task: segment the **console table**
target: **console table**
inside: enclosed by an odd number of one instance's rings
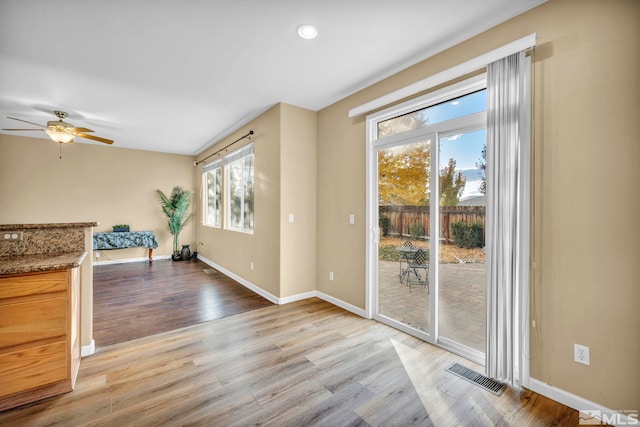
[[[106,250],[127,248],[136,247],[143,247],[148,248],[148,254],[149,262],[152,262],[152,250],[158,247],[158,243],[154,231],[133,231],[131,232],[98,232],[93,234],[93,250]]]

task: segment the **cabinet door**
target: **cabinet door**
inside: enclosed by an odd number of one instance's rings
[[[0,301],[0,349],[6,347],[57,337],[62,337],[66,336],[67,320],[67,299],[65,294],[53,294],[57,296],[45,298],[35,298],[18,302]]]
[[[15,393],[66,380],[67,376],[67,363],[66,358],[67,344],[65,340],[45,344],[26,347],[17,350],[0,353],[0,397],[8,396]]]

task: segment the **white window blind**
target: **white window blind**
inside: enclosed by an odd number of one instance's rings
[[[221,159],[217,159],[217,160],[211,163],[207,164],[203,167],[203,172],[205,173],[220,167],[222,166],[222,161]]]
[[[225,156],[224,159],[226,164],[229,164],[242,158],[250,155],[254,153],[254,147],[253,143],[251,143]]]

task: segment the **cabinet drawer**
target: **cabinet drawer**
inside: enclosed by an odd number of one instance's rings
[[[68,280],[68,272],[66,271],[57,271],[0,278],[0,299],[9,298],[55,292],[59,292],[66,291]]]
[[[67,376],[67,346],[65,340],[31,347],[26,349],[9,352],[0,352],[0,398],[14,393],[66,380]]]
[[[66,335],[67,321],[67,298],[63,295],[50,298],[37,299],[12,303],[0,301],[0,348]]]

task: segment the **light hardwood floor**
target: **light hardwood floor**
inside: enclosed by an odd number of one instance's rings
[[[76,388],[72,393],[0,413],[0,425],[40,426],[49,425],[71,426],[80,425],[120,426],[131,425],[168,426],[177,425],[229,426],[233,425],[318,426],[501,425],[525,426],[578,425],[578,412],[532,392],[507,390],[500,398],[444,371],[453,361],[478,369],[472,363],[377,322],[361,318],[316,298],[280,306],[270,306],[192,326],[101,348],[96,354],[83,359]]]

